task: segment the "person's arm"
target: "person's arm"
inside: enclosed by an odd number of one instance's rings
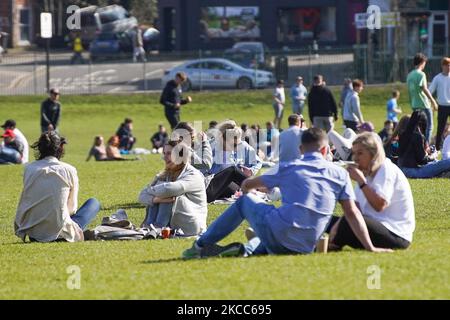
[[[79,183],[79,178],[78,180],[77,172],[75,168],[74,168],[70,170],[71,179],[72,181],[72,185],[71,185],[68,198],[67,203],[68,210],[70,215],[71,215],[75,214],[77,209],[78,203]]]
[[[251,190],[253,189],[266,188],[266,187],[261,177],[260,176],[256,177],[252,177],[245,179],[241,185],[241,189],[243,193],[247,193]]]
[[[262,162],[256,153],[255,148],[254,150],[251,146],[247,147],[245,152],[248,157],[245,158],[245,167],[251,170],[251,175],[256,175],[258,172],[262,167]]]
[[[434,94],[437,89],[438,79],[437,81],[438,76],[434,77],[428,89],[431,94]]]
[[[328,91],[330,102],[331,110],[335,120],[336,122],[338,119],[338,113],[336,101],[331,91],[331,90],[328,89]]]
[[[369,203],[375,211],[380,212],[384,210],[388,205],[388,201],[376,193],[374,189],[367,185],[367,180],[361,170],[358,169],[354,166],[349,166],[347,169],[350,175],[351,179],[357,182],[359,186],[363,186],[361,190]]]
[[[61,115],[61,105],[59,105],[59,107],[56,112],[54,120],[54,123],[52,123],[54,128],[58,128],[57,127],[59,124],[60,119]]]
[[[212,164],[212,151],[210,143],[208,142],[206,134],[203,131],[201,134],[200,132],[201,138],[201,152],[200,156],[194,149],[193,152],[193,160],[192,164],[194,164],[197,169],[204,169],[207,171],[211,170]]]
[[[349,199],[350,200],[340,200],[340,203],[343,209],[345,217],[357,239],[359,240],[366,250],[373,252],[393,252],[389,249],[378,248],[374,246],[370,238],[366,224],[361,213],[357,207],[354,201]]]
[[[42,101],[41,108],[41,118],[43,119],[47,126],[51,123],[46,114],[46,101],[44,101],[43,103]]]
[[[197,180],[200,176],[196,176],[193,174],[186,176],[182,180],[178,180],[173,182],[166,182],[158,184],[154,186],[149,187],[148,190],[151,194],[160,198],[168,198],[180,196],[186,193],[191,192],[198,190],[200,184],[204,185],[203,179]]]
[[[438,110],[438,106],[436,101],[428,89],[426,77],[425,79],[424,77],[422,85],[422,90],[427,97],[430,101],[432,104],[434,110],[436,111]]]
[[[360,122],[361,123],[365,122],[364,121],[361,111],[360,105],[360,101],[359,96],[355,96],[352,102],[353,106],[353,109],[356,115]]]
[[[307,98],[308,104],[308,109],[309,117],[312,125],[314,116],[314,111],[312,105],[313,104],[312,101],[313,95],[311,91]]]

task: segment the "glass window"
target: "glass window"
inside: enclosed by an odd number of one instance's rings
[[[27,43],[29,42],[30,38],[30,9],[28,8],[22,8],[19,13],[19,17],[20,35],[20,42]]]
[[[193,63],[195,64],[191,64],[186,67],[188,69],[201,69],[202,67],[202,63]]]
[[[202,40],[207,41],[214,39],[224,38],[243,39],[260,39],[259,7],[201,7],[201,13],[200,28],[201,30],[200,35]]]
[[[318,7],[314,8],[302,7],[300,8],[280,9],[278,14],[278,42],[285,43],[293,43],[311,40],[326,41],[336,41],[336,7]]]

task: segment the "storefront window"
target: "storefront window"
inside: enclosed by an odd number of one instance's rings
[[[207,41],[214,39],[224,38],[241,39],[250,39],[254,40],[260,38],[259,11],[259,7],[201,7],[201,18],[200,22],[201,36],[202,40]]]
[[[325,41],[336,41],[336,7],[318,7],[316,8],[300,8],[280,9],[278,13],[278,42],[283,43],[294,43],[312,40]]]

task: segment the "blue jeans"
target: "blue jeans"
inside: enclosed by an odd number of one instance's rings
[[[432,162],[419,168],[408,168],[402,167],[401,169],[407,178],[431,178],[436,177],[441,174],[445,172],[450,171],[450,159],[446,159],[448,160],[444,160],[436,161]]]
[[[303,102],[295,102],[292,104],[292,108],[293,114],[295,114],[302,115],[304,109],[305,103]]]
[[[248,194],[241,197],[213,222],[204,234],[197,240],[197,245],[201,246],[214,244],[223,239],[232,232],[245,220],[247,220],[256,233],[257,237],[253,238],[245,245],[246,255],[269,254],[284,254],[292,252],[281,245],[274,237],[270,227],[270,216],[278,209],[273,206],[265,204],[263,200],[252,194]]]
[[[79,225],[82,230],[85,230],[86,228],[89,224],[97,215],[100,210],[100,204],[98,200],[94,198],[91,198],[86,201],[71,218],[71,219]]]
[[[2,147],[1,149],[0,147],[0,164],[5,163],[13,163],[17,164],[21,163],[21,157],[20,153],[16,150],[11,148],[6,147]]]
[[[156,227],[160,228],[169,226],[172,217],[172,213],[173,203],[163,203],[159,204],[156,204],[152,206],[148,206],[146,209],[146,217],[143,224],[148,225],[152,224]]]
[[[425,134],[425,137],[428,143],[430,143],[432,135],[433,127],[433,113],[431,108],[427,109],[422,110],[425,112],[427,119],[427,130]]]

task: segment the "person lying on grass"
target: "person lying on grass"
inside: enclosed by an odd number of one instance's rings
[[[206,229],[207,208],[206,195],[204,180],[202,173],[193,167],[189,162],[191,156],[189,151],[190,147],[179,141],[170,141],[164,146],[163,153],[163,157],[165,164],[165,170],[156,176],[152,183],[151,183],[142,190],[139,196],[139,202],[146,205],[146,216],[142,224],[142,228],[151,224],[157,228],[168,227],[175,229],[181,229],[186,236],[192,236],[200,234]]]
[[[357,183],[355,189],[356,203],[362,214],[371,239],[375,246],[396,249],[406,249],[411,243],[415,226],[415,217],[413,197],[409,183],[402,171],[388,159],[386,159],[381,139],[374,133],[367,132],[359,135],[353,143],[352,152],[356,165],[349,166],[348,171],[352,180]],[[330,239],[329,249],[340,249],[346,245],[356,248],[365,248],[350,227],[347,217],[333,217],[329,227]]]
[[[64,240],[69,242],[84,241],[83,231],[96,216],[100,209],[100,203],[94,198],[88,199],[77,211],[79,183],[77,171],[73,166],[60,161],[64,153],[65,139],[61,137],[54,131],[47,131],[41,135],[38,141],[31,146],[35,151],[37,161],[30,164],[25,168],[23,183],[24,183],[15,218],[15,234],[24,241],[29,237],[30,241],[47,242],[58,240]]]
[[[261,254],[308,254],[313,252],[320,237],[324,232],[332,216],[337,200],[341,205],[351,228],[365,248],[370,251],[379,252],[392,251],[388,249],[377,248],[373,245],[363,218],[354,201],[355,197],[348,173],[343,169],[326,160],[328,141],[326,133],[319,128],[311,128],[303,132],[301,147],[303,158],[286,163],[280,164],[279,169],[275,174],[249,178],[242,183],[242,191],[247,194],[241,197],[210,225],[206,232],[199,237],[193,244],[191,248],[184,251],[181,256],[186,259],[216,256],[235,256],[242,255],[247,256]],[[255,234],[246,231],[249,242],[244,245],[240,243],[233,243],[223,247],[216,244],[239,226],[244,220],[248,221]],[[265,204],[261,199],[251,193],[251,189],[262,188],[272,189],[279,186],[282,196],[282,206],[278,208],[272,205]]]

